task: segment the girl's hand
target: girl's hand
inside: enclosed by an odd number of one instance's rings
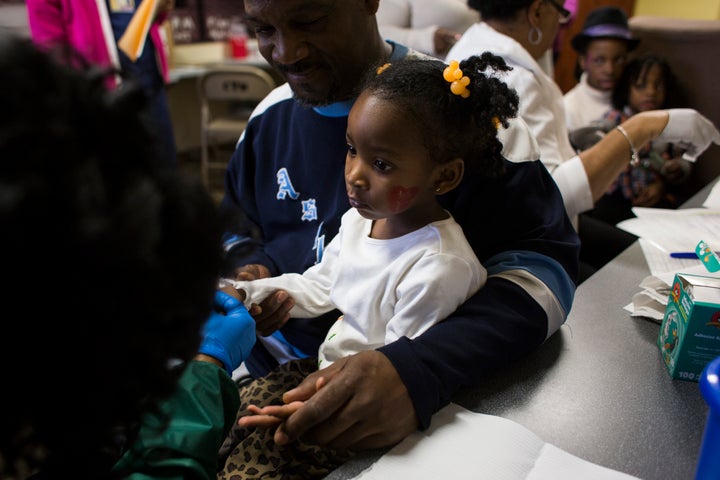
[[[674,158],[666,161],[663,167],[662,173],[669,182],[678,182],[685,179],[689,175],[690,169],[689,163],[679,158]]]
[[[248,405],[247,410],[250,414],[241,417],[238,421],[238,425],[242,427],[267,428],[277,427],[274,436],[274,441],[279,444],[286,444],[290,441],[285,430],[285,421],[293,414],[301,410],[305,402],[300,400],[296,400],[282,405],[270,405],[261,408],[255,405]],[[327,380],[324,376],[320,376],[307,383],[312,387],[306,391],[307,398],[311,398],[314,394],[326,385]]]
[[[280,328],[289,320],[290,316],[289,312],[294,305],[294,301],[285,290],[278,290],[269,295],[258,304],[253,303],[248,310],[255,320],[258,334],[262,336],[268,336]],[[234,274],[232,279],[238,281],[252,281],[258,279],[272,277],[268,268],[260,264],[248,264],[235,270]],[[245,292],[240,293],[244,300]]]
[[[261,428],[269,428],[280,425],[293,413],[300,409],[305,402],[296,401],[289,404],[281,405],[272,405],[261,408],[255,405],[249,405],[247,409],[251,415],[242,416],[238,421],[238,425],[242,427]]]
[[[647,207],[651,207],[657,204],[661,200],[665,190],[664,183],[660,179],[646,186],[633,200],[633,206]]]

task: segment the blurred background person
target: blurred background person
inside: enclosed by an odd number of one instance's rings
[[[581,242],[580,258],[582,267],[581,280],[609,261],[635,241],[636,237],[611,225],[596,221],[581,222],[581,214],[590,210],[629,163],[637,158],[637,147],[653,140],[664,142],[686,141],[692,146],[692,158],[696,157],[712,143],[720,143],[720,131],[707,119],[693,109],[653,110],[636,114],[612,130],[593,146],[577,154],[570,142],[562,93],[555,81],[546,74],[538,63],[553,43],[560,27],[571,15],[560,0],[468,0],[468,4],[480,12],[482,21],[470,27],[448,54],[447,61],[464,58],[486,51],[502,56],[513,69],[502,78],[517,91],[519,98],[519,116],[527,123],[539,147],[540,159],[552,175],[561,192],[567,213],[577,229]],[[513,150],[524,147],[521,142],[506,143],[506,157],[513,158]]]
[[[28,21],[32,38],[42,49],[54,50],[67,49],[73,55],[78,52],[85,62],[102,67],[111,67],[122,72],[122,78],[108,79],[110,87],[117,87],[121,81],[131,79],[139,83],[150,101],[143,119],[157,138],[157,153],[168,165],[176,165],[176,145],[165,86],[169,80],[168,49],[161,26],[174,6],[174,0],[160,0],[149,30],[140,56],[134,62],[116,45],[124,33],[133,15],[144,0],[110,0],[106,1],[84,0],[27,0]]]
[[[466,0],[381,0],[376,15],[380,32],[383,38],[391,39],[411,48],[442,59],[456,42],[468,27],[479,20],[478,12],[469,8]]]
[[[613,225],[621,221],[635,216],[632,211],[632,206],[664,208],[675,208],[686,199],[678,189],[689,176],[691,169],[691,162],[683,159],[684,148],[681,143],[651,141],[639,148],[640,163],[635,166],[629,164],[613,183],[588,214]],[[604,121],[597,126],[605,133],[638,112],[682,106],[675,77],[668,63],[662,58],[653,54],[647,54],[629,62],[615,87],[612,96],[613,108],[604,114]]]
[[[632,37],[626,13],[618,7],[610,6],[594,9],[588,14],[581,31],[571,39],[571,45],[578,54],[578,64],[579,82],[562,97],[565,107],[567,128],[571,132],[601,119],[612,106],[611,95],[623,71],[629,53],[637,47],[639,40]]]

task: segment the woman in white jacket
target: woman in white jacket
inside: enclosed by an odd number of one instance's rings
[[[519,94],[519,115],[527,124],[537,141],[541,159],[553,176],[562,194],[568,215],[578,229],[578,215],[593,208],[594,204],[630,162],[637,160],[637,149],[651,140],[670,142],[683,141],[692,145],[687,159],[694,159],[712,143],[720,143],[720,133],[710,121],[693,109],[656,110],[643,112],[633,116],[611,131],[591,148],[576,154],[569,141],[562,92],[551,77],[546,74],[538,62],[552,44],[560,26],[571,14],[563,7],[563,0],[468,0],[468,5],[479,12],[483,20],[470,27],[448,53],[446,61],[461,60],[488,50],[502,57],[513,69],[502,79]],[[600,252],[587,257],[588,263],[596,268],[620,251]],[[581,254],[591,239],[580,230],[582,246]],[[505,144],[505,155],[510,155],[519,145]]]

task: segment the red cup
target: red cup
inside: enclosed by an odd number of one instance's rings
[[[231,52],[231,56],[234,58],[245,58],[248,56],[247,41],[247,37],[243,35],[244,36],[231,36],[229,40],[230,44]]]

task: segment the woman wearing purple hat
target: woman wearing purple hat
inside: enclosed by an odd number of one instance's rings
[[[588,126],[593,122],[599,121],[612,106],[611,97],[614,88],[623,71],[628,53],[638,45],[639,40],[632,37],[628,24],[628,19],[624,11],[617,7],[609,6],[594,9],[589,14],[581,31],[572,38],[571,44],[578,53],[578,66],[581,73],[579,83],[565,94],[563,99],[566,113],[566,123],[569,131]]]

